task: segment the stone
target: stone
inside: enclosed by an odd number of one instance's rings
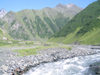
[[[92,70],[93,71],[95,75],[100,75],[100,62],[97,62],[90,65],[90,70]]]
[[[8,66],[2,65],[1,68],[2,69],[6,71],[8,70]]]
[[[8,75],[12,74],[10,73],[16,74],[20,74],[24,72],[27,66],[29,70],[30,66],[34,66],[34,67],[40,64],[44,63],[57,61],[57,60],[70,58],[78,56],[82,56],[85,55],[83,56],[90,54],[88,55],[92,54],[99,53],[93,50],[90,50],[82,48],[76,48],[78,47],[74,48],[71,50],[67,50],[64,48],[50,48],[43,50],[38,51],[39,54],[37,55],[26,56],[22,57],[19,57],[15,58],[17,57],[13,58],[15,57],[9,57],[13,59],[8,60],[6,61],[10,63],[7,64],[2,66],[2,69],[3,71],[8,73]]]

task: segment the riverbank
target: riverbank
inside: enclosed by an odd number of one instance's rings
[[[91,49],[83,46],[84,47],[80,46],[82,47],[78,46],[76,46],[71,49],[73,50],[68,50],[64,48],[49,48],[44,50],[38,51],[39,54],[38,55],[34,55],[21,57],[16,57],[12,59],[8,60],[8,63],[2,66],[1,65],[1,69],[4,74],[11,75],[21,75],[25,72],[27,71],[32,67],[34,67],[40,64],[44,63],[53,62],[58,60],[71,58],[75,57],[80,56],[92,55],[98,53],[98,51],[94,50]]]

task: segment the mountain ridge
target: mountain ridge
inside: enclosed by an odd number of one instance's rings
[[[100,2],[97,1],[91,4],[86,8],[79,13],[61,29],[61,31],[60,31],[54,35],[54,39],[51,40],[55,40],[57,41],[56,39],[60,40],[58,39],[61,38],[59,39],[63,38],[63,43],[69,43],[67,44],[71,43],[69,44],[73,43],[78,42],[82,44],[94,44],[92,45],[100,44],[100,39],[99,41],[100,35],[99,37],[100,29],[100,18],[99,20],[100,14]]]
[[[11,11],[6,14],[3,18],[3,19],[6,23],[3,27],[7,30],[9,35],[15,39],[29,40],[33,40],[39,38],[37,39],[43,38],[47,38],[53,35],[54,33],[59,31],[69,20],[79,12],[82,10],[81,8],[77,7],[75,11],[75,9],[69,9],[65,8],[67,9],[63,8],[65,9],[61,8],[60,9],[56,8],[44,8],[40,10],[33,10],[33,9],[31,10],[27,9],[17,12],[15,12]]]

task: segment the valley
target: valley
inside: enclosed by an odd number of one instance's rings
[[[71,43],[69,44],[77,42],[81,44],[85,44],[89,45],[90,44],[95,45],[99,45],[100,40],[99,38],[100,28],[99,30],[100,26],[100,18],[99,20],[100,11],[99,13],[100,8],[99,1],[97,1],[91,4],[86,8],[79,13],[70,21],[63,27],[61,31],[60,31],[53,36],[55,37],[51,39],[52,42],[52,40],[57,42],[57,38],[58,40],[62,38],[63,39],[62,42],[67,44]]]
[[[26,8],[19,11],[12,11],[14,10],[6,11],[5,9],[1,9],[0,12],[0,75],[100,75],[100,66],[99,68],[100,62],[100,12],[100,0],[98,0],[93,2],[86,7],[81,9],[80,5],[69,3],[71,4],[62,4],[60,3],[53,7],[46,7],[39,9],[30,9]]]

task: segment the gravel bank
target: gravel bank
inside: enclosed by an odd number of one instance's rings
[[[1,69],[4,74],[5,75],[22,75],[23,73],[24,72],[28,70],[32,67],[34,67],[42,63],[52,62],[63,59],[71,58],[79,56],[83,56],[90,55],[98,53],[98,51],[85,48],[86,47],[75,47],[71,50],[67,50],[64,48],[51,48],[39,51],[38,53],[40,53],[38,55],[34,55],[22,57],[15,57],[7,61],[8,63],[6,65],[2,65],[0,69]]]

